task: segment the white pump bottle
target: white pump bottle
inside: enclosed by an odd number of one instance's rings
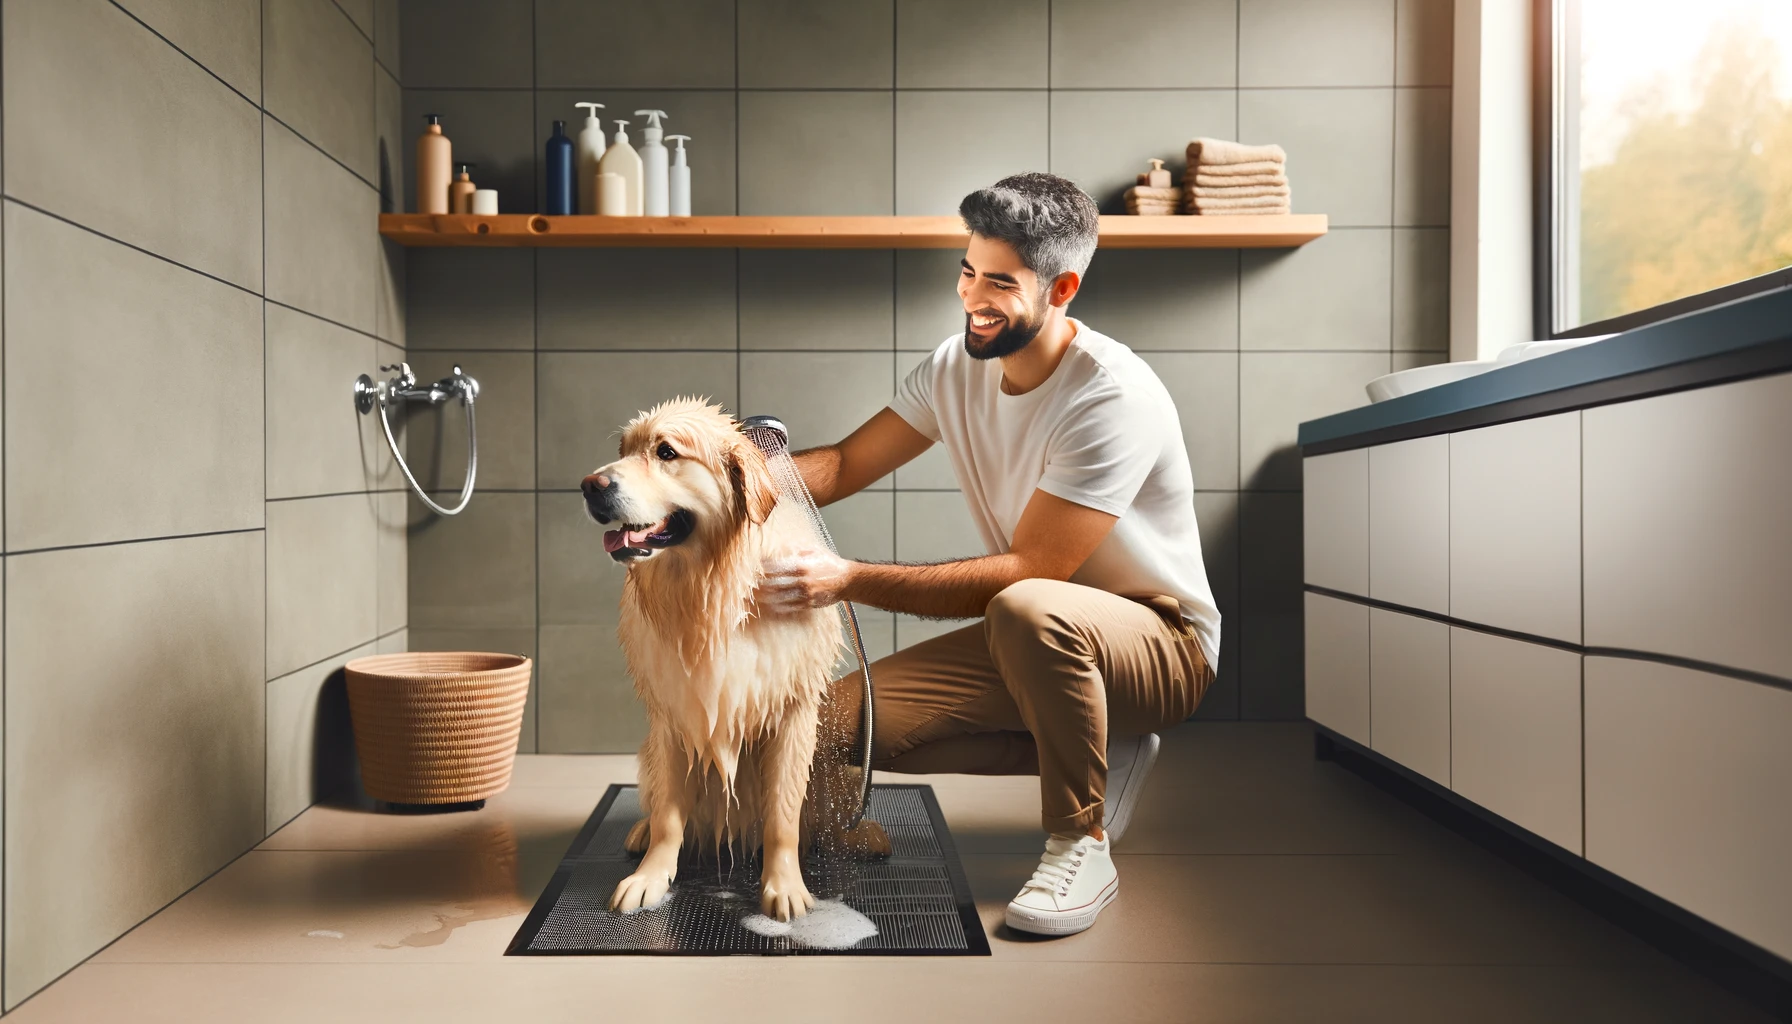
[[[617,186],[623,189],[625,216],[641,216],[643,212],[642,181],[643,160],[630,144],[626,132],[628,120],[616,120],[618,127],[613,143],[605,152],[599,164],[599,173],[618,175]]]
[[[605,150],[605,138],[597,112],[605,104],[590,102],[578,102],[574,106],[586,109],[587,114],[576,144],[576,159],[578,180],[577,199],[577,213],[593,216],[598,213],[595,189],[598,164]]]
[[[670,135],[665,139],[676,143],[676,148],[672,154],[672,163],[669,169],[669,189],[668,196],[669,216],[691,216],[690,170],[686,161],[686,150],[684,144],[691,137],[683,135]]]
[[[648,124],[643,130],[643,144],[640,150],[642,165],[642,192],[644,213],[648,216],[667,216],[669,211],[668,194],[669,189],[668,166],[668,153],[662,142],[663,132],[660,121],[667,114],[659,110],[639,110],[634,114],[648,118]]]

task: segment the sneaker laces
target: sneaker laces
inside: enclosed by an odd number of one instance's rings
[[[1088,837],[1063,838],[1051,835],[1047,841],[1045,854],[1029,881],[1023,887],[1023,892],[1030,889],[1044,892],[1061,894],[1066,891],[1071,880],[1076,873],[1087,850]]]

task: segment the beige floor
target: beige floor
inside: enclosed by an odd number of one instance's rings
[[[941,776],[931,780],[961,851],[995,952],[991,958],[506,958],[501,954],[571,838],[610,782],[633,780],[631,758],[525,756],[512,789],[475,814],[400,818],[318,806],[18,1009],[8,1021],[482,1022],[637,1021],[1172,1021],[1715,1021],[1763,1019],[1671,960],[1336,766],[1312,761],[1310,735],[1296,725],[1196,724],[1171,733],[1140,812],[1117,857],[1122,894],[1091,932],[1055,941],[1025,941],[1000,927],[1002,905],[1029,873],[1040,846],[1034,780]]]

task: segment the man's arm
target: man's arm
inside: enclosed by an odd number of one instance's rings
[[[840,443],[796,452],[794,458],[798,469],[818,505],[825,506],[854,494],[918,456],[934,443],[890,408],[884,408]]]

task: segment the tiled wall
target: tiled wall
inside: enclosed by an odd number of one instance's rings
[[[440,113],[457,152],[511,212],[536,210],[540,148],[555,118],[579,126],[575,100],[603,101],[614,118],[651,105],[670,111],[670,130],[689,134],[696,214],[952,213],[961,195],[1008,172],[1043,168],[1074,178],[1114,212],[1123,188],[1152,155],[1180,170],[1187,139],[1203,134],[1286,146],[1297,211],[1330,214],[1332,233],[1297,251],[1101,252],[1071,312],[1143,353],[1176,395],[1193,461],[1209,568],[1226,620],[1221,680],[1201,711],[1210,717],[1290,718],[1301,714],[1300,468],[1292,446],[1298,422],[1362,403],[1364,382],[1393,369],[1444,359],[1447,318],[1450,0],[738,0],[418,2],[404,6],[404,135],[415,136],[426,113]],[[481,380],[481,489],[470,514],[413,531],[409,582],[413,646],[506,648],[538,656],[538,693],[524,742],[552,752],[631,750],[642,727],[613,639],[620,573],[604,559],[574,490],[582,474],[612,456],[615,428],[636,410],[680,392],[711,394],[733,409],[782,415],[800,445],[836,440],[877,410],[922,354],[961,328],[954,253],[546,250],[412,251],[407,291],[411,352],[426,377],[461,362]],[[826,514],[849,555],[924,560],[981,552],[948,467],[937,451]],[[878,652],[928,636],[940,626],[872,612],[864,618]],[[459,434],[441,438],[442,487],[459,484]],[[422,430],[410,442],[427,456],[438,442]]]
[[[384,251],[372,230],[383,183],[394,180],[398,110],[396,1],[346,0],[9,0],[4,6],[4,531],[4,1007],[10,1008],[241,853],[304,808],[344,759],[339,666],[350,656],[403,646],[406,604],[404,505],[367,423],[352,412],[349,382],[403,352],[402,254]]]

